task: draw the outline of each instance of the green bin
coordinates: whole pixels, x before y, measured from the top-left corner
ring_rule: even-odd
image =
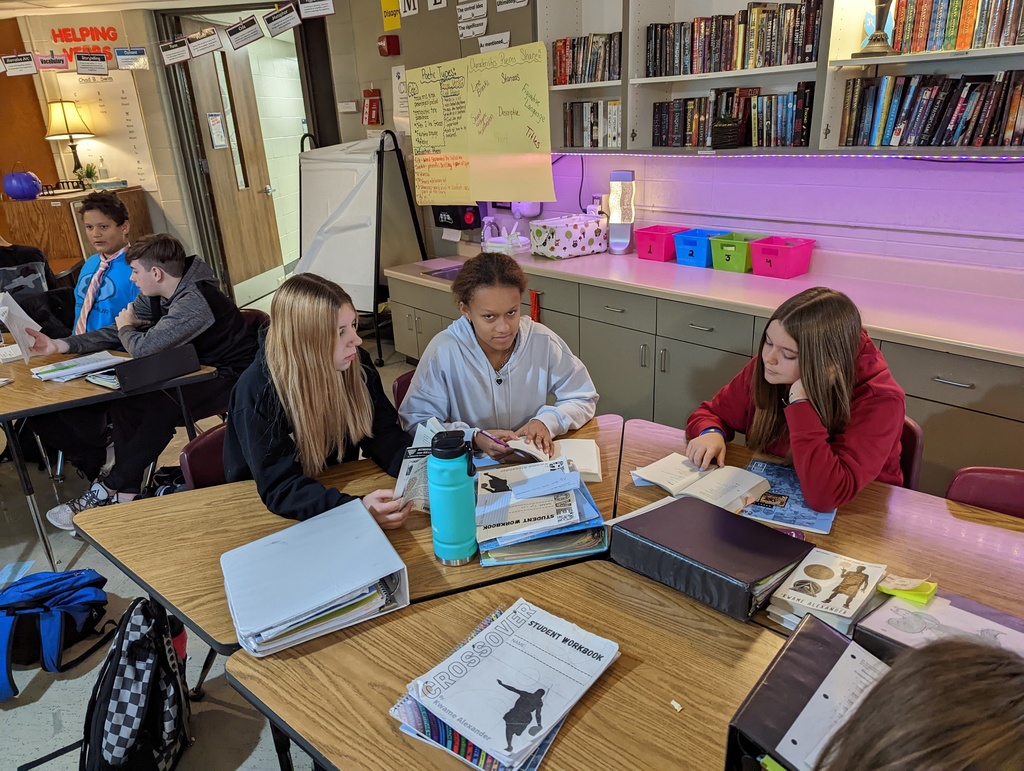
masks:
[[[738,272],[752,272],[750,242],[767,237],[765,234],[741,232],[732,232],[710,238],[714,269]]]

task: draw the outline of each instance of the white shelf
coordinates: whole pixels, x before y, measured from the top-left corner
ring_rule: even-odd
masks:
[[[816,62],[795,64],[705,73],[656,77],[650,78],[633,78],[629,80],[630,85],[651,85],[668,83],[739,78],[749,79],[753,77],[766,76],[809,71],[813,71],[817,66]]]
[[[602,81],[574,84],[554,85],[549,87],[551,91],[572,91],[590,89],[596,89],[621,86],[621,80],[615,80],[613,81]]]
[[[974,60],[984,58],[1010,57],[1024,54],[1024,45],[949,51],[929,51],[910,54],[830,60],[829,67],[867,67],[881,65],[911,64],[921,62],[936,62],[967,59]]]

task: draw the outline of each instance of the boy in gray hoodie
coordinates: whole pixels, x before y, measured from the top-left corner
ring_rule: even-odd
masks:
[[[137,299],[118,314],[113,325],[56,341],[37,332],[31,354],[86,353],[122,346],[135,359],[191,343],[195,347],[200,364],[217,368],[217,378],[182,388],[184,397],[193,414],[209,414],[210,410],[224,405],[237,378],[253,360],[256,349],[256,330],[249,330],[237,306],[218,289],[213,271],[198,256],[186,256],[182,245],[170,235],[158,234],[141,238],[130,247],[125,257],[132,269],[131,279],[140,289]],[[98,480],[80,497],[51,509],[46,516],[56,527],[72,531],[74,514],[94,506],[131,500],[139,493],[144,471],[166,447],[183,418],[180,405],[166,392],[158,391],[100,405],[78,408],[33,421],[33,428],[50,444],[84,458],[105,456],[104,430],[108,414],[113,428],[115,463],[104,480]],[[94,461],[76,461],[80,468],[96,468]]]

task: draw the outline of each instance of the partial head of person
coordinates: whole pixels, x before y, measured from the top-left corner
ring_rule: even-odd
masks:
[[[906,769],[927,769],[931,771],[1020,771],[1024,754],[1024,659],[1015,652],[964,636],[948,638],[905,651],[859,705],[851,717],[827,743],[815,771],[902,771]]]
[[[862,328],[859,310],[845,294],[825,287],[816,287],[804,291],[784,302],[772,315],[762,335],[752,386],[756,411],[749,438],[756,449],[766,448],[780,437],[786,425],[783,410],[791,385],[800,379],[810,401],[818,411],[823,423],[831,435],[841,432],[849,422],[851,401],[855,380],[855,366]]]
[[[354,444],[372,435],[372,406],[359,356],[358,314],[348,293],[336,283],[313,273],[295,274],[280,285],[273,298],[265,343],[267,365],[274,385],[294,430],[299,459],[305,474],[312,476],[323,470],[327,458],[333,450],[340,450],[344,441]]]
[[[142,237],[128,248],[125,258],[131,269],[131,278],[144,296],[169,298],[178,286],[185,270],[186,256],[184,248],[177,239],[165,232]]]
[[[501,354],[511,350],[519,330],[522,295],[528,285],[528,279],[519,264],[511,256],[495,253],[484,252],[466,261],[453,283],[452,291],[462,314],[471,322],[478,340],[486,354]]]
[[[108,192],[93,192],[86,196],[81,205],[79,211],[87,236],[94,249],[102,256],[110,256],[115,254],[127,245],[130,229],[129,213],[126,206],[115,194]]]

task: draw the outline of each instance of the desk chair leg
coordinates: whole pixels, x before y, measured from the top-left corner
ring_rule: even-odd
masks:
[[[203,685],[208,675],[217,656],[217,652],[211,648],[208,653],[205,660],[197,683],[189,693],[190,700],[195,701],[201,700],[205,695],[205,691]]]
[[[179,385],[176,389],[179,403],[181,407],[183,416],[184,423],[189,441],[195,439],[197,435],[196,432],[195,422],[192,417],[190,410],[183,395],[182,389]]]
[[[33,432],[33,436],[35,440],[38,449],[43,460],[48,477],[52,480],[54,480],[54,472],[49,459],[49,454],[43,444],[42,440],[36,432]]]
[[[289,737],[282,731],[271,721],[271,729],[276,752],[277,752],[281,771],[294,771],[290,753],[290,747],[291,743]]]
[[[48,540],[40,511],[34,495],[34,490],[26,466],[20,443],[12,425],[9,421],[4,421],[3,427],[11,453],[12,460],[19,478],[37,534],[43,546],[51,571],[57,572],[57,562],[54,557],[51,546]]]

